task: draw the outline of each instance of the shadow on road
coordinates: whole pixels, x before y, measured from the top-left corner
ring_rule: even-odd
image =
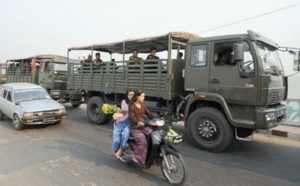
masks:
[[[54,149],[63,152],[68,152],[75,157],[85,161],[92,162],[97,166],[101,166],[104,165],[112,168],[117,170],[121,170],[125,172],[131,172],[152,182],[158,185],[162,185],[166,184],[166,180],[161,177],[156,176],[158,175],[153,174],[147,170],[138,170],[133,166],[129,165],[125,165],[121,163],[112,156],[114,155],[104,153],[100,150],[91,147],[87,145],[69,141],[63,140],[54,140],[54,142],[58,144],[57,146],[51,145],[45,145],[45,148],[50,149]]]
[[[193,162],[198,161],[215,166],[227,167],[233,170],[242,170],[259,174],[296,183],[300,183],[300,155],[299,157],[300,147],[278,143],[276,143],[276,138],[272,139],[258,134],[255,134],[253,141],[249,142],[245,141],[233,140],[231,145],[224,151],[219,153],[214,153],[201,150],[191,144],[187,132],[183,126],[177,125],[176,124],[172,127],[184,134],[182,145],[175,146],[179,151],[183,153],[183,158],[191,158]],[[292,167],[295,171],[291,171]]]

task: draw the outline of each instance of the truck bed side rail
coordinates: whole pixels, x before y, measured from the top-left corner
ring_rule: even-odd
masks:
[[[126,89],[140,89],[145,91],[148,96],[158,97],[171,100],[174,96],[183,92],[183,87],[175,86],[175,80],[179,85],[183,78],[179,76],[173,76],[181,72],[184,65],[184,63],[174,63],[169,70],[168,67],[167,60],[159,59],[161,60],[147,60],[143,62],[122,61],[105,63],[105,65],[98,67],[91,64],[80,65],[76,64],[69,64],[69,68],[68,89],[94,91],[99,91],[106,94],[115,93],[123,94]]]

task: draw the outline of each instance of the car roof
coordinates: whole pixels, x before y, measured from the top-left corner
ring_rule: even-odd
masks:
[[[35,84],[29,83],[9,83],[1,85],[4,87],[7,87],[14,90],[23,90],[30,89],[39,88],[43,88],[40,86]]]

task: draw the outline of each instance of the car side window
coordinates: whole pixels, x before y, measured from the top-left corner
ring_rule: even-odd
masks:
[[[9,91],[7,95],[7,100],[11,102],[12,102],[11,91]]]
[[[1,97],[6,98],[7,92],[7,90],[4,90],[3,92],[3,96]]]
[[[207,65],[207,45],[194,45],[196,46],[192,46],[191,51],[191,58],[190,65],[193,67],[203,67]]]
[[[4,89],[2,88],[0,88],[0,96],[3,97]]]

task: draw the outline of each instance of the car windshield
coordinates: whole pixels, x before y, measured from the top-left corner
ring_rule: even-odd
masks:
[[[258,49],[263,65],[264,70],[266,74],[279,75],[283,75],[283,68],[278,54],[276,48],[272,47],[261,42],[257,42]]]
[[[16,102],[28,101],[42,99],[50,99],[50,97],[47,92],[43,89],[28,89],[24,90],[19,90],[15,91],[14,95],[15,101]]]

